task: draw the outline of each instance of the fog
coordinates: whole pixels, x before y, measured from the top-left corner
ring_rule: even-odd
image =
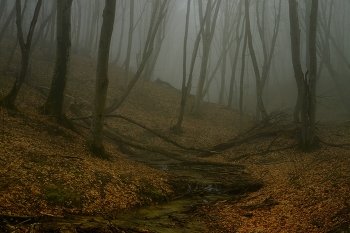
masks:
[[[350,55],[348,26],[350,21],[350,2],[346,0],[320,0],[319,5],[317,35],[318,64],[317,85],[318,120],[327,121],[344,121],[349,118],[350,108],[349,94],[350,88],[349,55]],[[271,63],[267,72],[266,84],[263,88],[263,101],[268,112],[278,109],[282,109],[291,113],[294,107],[297,96],[297,87],[294,75],[291,53],[291,44],[289,22],[288,1],[271,0],[259,1],[252,0],[250,4],[250,25],[253,41],[253,45],[260,73],[263,72],[264,62],[269,56],[272,46],[274,46]],[[221,62],[209,86],[209,91],[202,97],[206,101],[221,104],[227,106],[229,102],[230,83],[233,79],[232,109],[239,109],[240,77],[242,66],[242,49],[244,42],[245,20],[244,1],[222,0],[220,5],[213,38],[210,44],[209,58],[204,87],[206,85],[220,58],[222,51],[227,49],[225,68]],[[151,81],[162,79],[181,91],[184,37],[187,1],[183,0],[169,0],[166,13],[158,31],[161,35],[155,39],[153,53],[157,52],[156,44],[160,43],[160,50],[150,77]],[[71,32],[72,46],[72,52],[97,59],[99,37],[103,19],[102,15],[105,1],[95,0],[74,0],[72,7],[72,28]],[[134,7],[133,26],[130,59],[130,70],[134,72],[138,69],[152,14],[152,9],[156,1],[146,0],[137,0]],[[130,0],[118,0],[110,53],[110,63],[121,67],[125,66],[129,36],[130,18]],[[244,57],[246,61],[243,82],[243,111],[252,116],[256,114],[256,79],[248,46]],[[55,0],[45,0],[41,9],[36,28],[34,38],[41,32],[39,43],[34,49],[42,46],[53,46],[54,37],[55,17],[48,18],[55,5]],[[196,36],[200,29],[199,1],[195,0],[191,2],[188,33],[187,48],[187,79]],[[307,38],[308,0],[298,0],[300,31],[300,56],[303,72],[307,72]],[[195,95],[200,74],[201,62],[203,54],[203,38],[199,45],[199,50],[194,68],[193,79],[191,93]],[[36,0],[22,1],[23,7],[27,2],[27,8],[23,16],[23,28],[26,35],[34,11]],[[4,6],[1,13],[0,25],[3,29],[16,1],[1,1]],[[13,18],[6,31],[6,36],[16,38],[16,25]],[[239,49],[235,73],[231,74],[235,53]],[[212,22],[217,1],[211,1],[212,7],[211,15],[209,20]],[[202,1],[202,16],[205,12],[207,1]],[[332,65],[336,73],[330,74],[328,65]],[[258,21],[264,36],[259,35]],[[272,43],[274,32],[277,36],[275,44]],[[224,90],[222,99],[220,101],[220,89]],[[223,36],[227,37],[227,44],[223,44]],[[242,36],[239,48],[236,42]],[[330,28],[329,36],[327,32],[328,23]],[[274,31],[278,22],[278,31]],[[42,24],[43,31],[38,32]],[[236,31],[240,16],[241,20]]]

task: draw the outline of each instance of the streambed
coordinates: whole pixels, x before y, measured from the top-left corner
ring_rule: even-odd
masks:
[[[105,216],[98,217],[84,216],[69,216],[59,219],[50,219],[46,222],[41,222],[44,232],[63,232],[67,233],[74,232],[158,232],[164,233],[171,232],[175,233],[180,232],[209,232],[212,230],[207,228],[205,221],[198,213],[198,207],[205,205],[210,205],[217,202],[224,202],[239,199],[242,195],[259,190],[262,186],[262,184],[253,180],[242,165],[231,165],[225,166],[216,164],[204,163],[206,164],[187,163],[168,158],[161,155],[152,154],[148,155],[133,155],[132,158],[139,162],[164,171],[173,174],[175,178],[171,182],[177,192],[173,199],[160,203],[142,207],[120,214],[113,219],[109,219]]]

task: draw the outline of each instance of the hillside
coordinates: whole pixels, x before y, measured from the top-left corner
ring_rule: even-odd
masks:
[[[263,184],[262,189],[244,193],[236,200],[218,201],[210,204],[196,205],[193,214],[207,224],[207,232],[327,232],[341,225],[349,233],[350,205],[349,197],[350,187],[350,122],[334,125],[319,124],[317,133],[322,142],[317,150],[309,153],[302,152],[297,148],[298,126],[289,124],[277,113],[275,121],[252,129],[249,116],[245,116],[243,127],[246,133],[239,135],[239,113],[220,105],[203,102],[200,116],[191,114],[192,96],[187,103],[183,127],[184,133],[180,135],[172,134],[170,128],[176,122],[180,99],[180,93],[168,87],[152,82],[145,82],[141,79],[123,105],[114,113],[139,123],[142,127],[119,117],[109,117],[106,121],[106,130],[117,137],[105,137],[105,146],[112,159],[104,160],[91,156],[86,143],[88,135],[88,120],[74,120],[79,134],[54,123],[50,116],[41,116],[36,109],[44,103],[51,80],[53,63],[44,58],[39,50],[32,60],[31,74],[21,91],[16,104],[19,111],[11,111],[0,107],[0,216],[47,216],[63,217],[69,215],[108,216],[111,220],[124,211],[167,200],[171,200],[179,194],[179,177],[163,169],[157,169],[142,162],[135,161],[136,157],[149,159],[156,154],[123,143],[119,139],[168,151],[182,154],[181,161],[195,161],[215,164],[242,165],[253,179]],[[93,61],[88,58],[72,54],[65,104],[68,119],[91,115],[95,70]],[[108,105],[122,93],[120,85],[123,70],[117,67],[110,67],[110,83],[108,97]],[[200,156],[198,151],[182,150],[145,129],[152,129],[157,133],[188,148],[208,149],[217,145],[223,147],[225,142],[231,146],[214,153]],[[19,54],[17,53],[10,72],[0,75],[0,94],[7,93],[13,81],[13,76],[19,69]],[[5,49],[0,61],[3,65],[8,55]],[[227,178],[226,183],[238,182]],[[1,224],[1,230],[8,229]]]

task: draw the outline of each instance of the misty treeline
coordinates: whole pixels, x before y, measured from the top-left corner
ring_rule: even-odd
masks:
[[[290,112],[294,122],[301,122],[302,128],[301,140],[305,148],[315,144],[315,125],[318,120],[327,119],[328,115],[336,112],[343,116],[350,115],[350,78],[349,45],[350,1],[344,0],[143,0],[0,0],[0,40],[9,39],[17,41],[11,49],[11,55],[2,67],[6,72],[18,45],[22,56],[22,65],[11,91],[2,99],[2,103],[13,108],[16,97],[30,67],[30,58],[35,50],[41,49],[47,59],[56,59],[49,96],[41,109],[42,113],[57,116],[59,121],[65,121],[62,107],[69,63],[70,53],[87,56],[96,61],[97,69],[95,77],[96,83],[90,140],[99,151],[102,147],[102,134],[104,115],[112,113],[122,104],[137,81],[146,82],[157,80],[177,88],[182,93],[177,120],[172,129],[179,134],[184,114],[184,108],[189,95],[194,95],[192,113],[201,114],[200,104],[203,100],[217,103],[239,111],[242,119],[243,113],[253,116],[256,122],[267,120],[271,111],[281,108]],[[124,69],[120,86],[125,93],[109,106],[105,106],[108,84],[108,66],[118,66]]]

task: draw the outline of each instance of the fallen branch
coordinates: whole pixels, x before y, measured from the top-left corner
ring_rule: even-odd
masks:
[[[329,146],[333,147],[337,147],[342,148],[350,146],[350,143],[341,144],[337,144],[326,142],[321,139],[319,138],[321,137],[317,137],[317,140],[322,143]]]
[[[208,150],[191,147],[186,147],[173,140],[169,139],[169,138],[142,124],[136,121],[124,116],[116,114],[117,115],[112,115],[108,114],[104,116],[106,117],[110,117],[119,118],[125,120],[142,128],[148,131],[167,142],[174,145],[179,148],[182,149],[191,151],[196,151],[206,153],[210,153],[214,154],[217,152],[213,151],[208,151]],[[79,120],[88,119],[92,117],[90,116],[85,116],[83,117],[71,118],[71,120]]]
[[[160,147],[147,145],[130,140],[125,140],[122,136],[118,135],[117,135],[109,130],[105,130],[104,135],[108,138],[117,142],[120,142],[131,147],[138,149],[155,153],[161,154],[172,159],[183,162],[185,164],[207,165],[225,167],[223,166],[230,167],[238,167],[236,166],[242,167],[242,166],[234,164],[220,163],[221,162],[202,161],[197,158],[192,159],[184,156],[184,155],[189,152],[187,150],[183,150],[178,152],[170,151]]]

